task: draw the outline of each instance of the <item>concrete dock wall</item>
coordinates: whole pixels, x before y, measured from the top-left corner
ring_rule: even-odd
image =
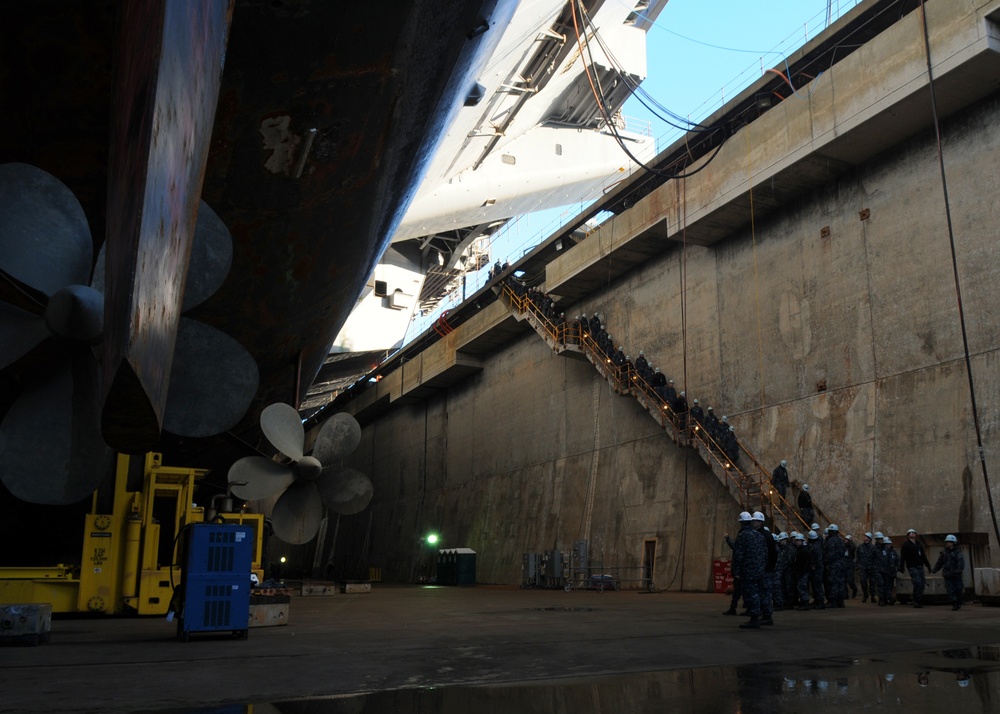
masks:
[[[810,484],[816,505],[845,532],[984,532],[994,531],[977,447],[935,134],[930,116],[918,12],[818,80],[810,98],[791,98],[732,137],[712,165],[690,180],[667,182],[551,263],[543,288],[552,293],[659,222],[675,242],[578,301],[561,303],[567,315],[599,312],[609,332],[634,359],[640,350],[693,398],[729,417],[739,438],[769,467],[787,458],[791,479]],[[412,580],[429,571],[434,556],[419,542],[422,533],[440,531],[444,547],[467,547],[477,551],[479,583],[520,583],[522,553],[571,548],[575,539],[588,539],[592,564],[631,568],[637,580],[644,541],[655,542],[654,580],[659,588],[708,590],[713,558],[727,556],[721,534],[735,530],[738,507],[712,472],[689,450],[674,445],[632,398],[614,395],[588,362],[556,354],[535,334],[527,331],[482,357],[464,380],[416,400],[403,400],[368,423],[353,465],[372,475],[376,491],[370,515],[341,520],[341,548],[364,543],[368,559],[389,580]],[[995,284],[1000,268],[1000,177],[1000,99],[993,24],[996,2],[930,2],[932,46],[949,110],[941,125],[958,271],[986,463],[994,466],[1000,453],[1000,303]],[[787,168],[798,164],[806,190],[789,191]],[[465,339],[459,327],[448,339],[455,345]],[[980,72],[965,85],[963,72]]]

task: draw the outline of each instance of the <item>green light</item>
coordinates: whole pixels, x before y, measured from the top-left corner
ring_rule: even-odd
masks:
[[[438,535],[434,533],[431,533],[426,536],[426,541],[429,545],[433,545],[437,543],[439,539]]]

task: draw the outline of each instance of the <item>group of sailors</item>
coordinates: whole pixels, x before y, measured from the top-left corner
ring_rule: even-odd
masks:
[[[527,287],[513,276],[505,280],[517,296],[527,300],[528,306],[547,321],[558,338],[570,344],[582,344],[592,346],[613,368],[611,372],[621,389],[641,389],[647,396],[658,399],[668,409],[666,417],[678,431],[684,432],[688,427],[698,425],[694,435],[703,441],[709,449],[720,453],[730,465],[738,465],[740,455],[740,446],[733,426],[729,424],[727,416],[717,417],[712,406],[703,409],[698,400],[694,398],[689,408],[686,392],[677,390],[674,380],[670,379],[651,363],[641,349],[633,363],[631,355],[625,353],[623,345],[616,343],[597,312],[589,317],[585,313],[569,321],[557,307],[551,297],[541,290]]]
[[[862,544],[856,544],[850,534],[842,535],[836,524],[830,524],[820,536],[818,523],[812,523],[808,533],[772,533],[764,526],[765,518],[761,512],[744,512],[739,515],[740,530],[735,540],[725,534],[726,543],[733,551],[731,566],[734,582],[730,605],[723,615],[738,615],[737,606],[742,596],[749,620],[739,626],[749,630],[772,624],[775,610],[804,610],[845,607],[845,599],[857,597],[858,589],[856,574],[861,578],[862,603],[870,601],[879,606],[891,606],[897,601],[895,590],[897,573],[908,572],[912,582],[912,605],[921,609],[926,582],[924,568],[934,574],[942,570],[947,594],[953,610],[961,609],[964,590],[964,558],[955,535],[946,535],[944,547],[933,568],[927,558],[925,548],[914,529],[910,528],[900,551],[896,551],[889,537],[880,532],[864,534]]]
[[[964,559],[955,536],[949,534],[937,563],[932,569],[914,529],[910,529],[901,552],[897,553],[889,537],[866,532],[859,546],[849,534],[842,536],[836,524],[830,524],[820,536],[808,484],[801,485],[796,503],[803,522],[812,524],[806,533],[769,532],[762,512],[739,514],[741,530],[735,540],[726,535],[726,543],[733,549],[732,571],[734,582],[731,605],[724,615],[736,615],[739,599],[743,597],[750,620],[740,626],[752,629],[773,623],[773,610],[802,610],[845,607],[845,600],[857,596],[856,572],[861,578],[862,601],[884,606],[895,604],[895,579],[898,572],[908,571],[913,585],[913,607],[921,607],[925,585],[924,568],[936,573],[942,569],[948,595],[955,611],[962,607]],[[689,424],[710,449],[720,450],[733,465],[738,463],[740,448],[734,430],[726,415],[718,418],[710,405],[704,411],[696,398],[689,408],[686,395],[639,351],[635,363],[608,333],[598,313],[579,315],[569,324],[548,295],[511,277],[506,280],[518,297],[528,299],[530,307],[551,323],[559,339],[593,345],[615,369],[615,376],[622,388],[637,387],[649,396],[656,395],[670,410],[669,418],[678,430],[686,430]],[[786,460],[782,460],[770,476],[773,488],[785,499],[789,483]],[[498,266],[495,276],[506,266]]]
[[[669,409],[667,418],[677,430],[683,432],[690,426],[697,426],[696,435],[703,440],[710,449],[714,448],[724,454],[729,463],[734,465],[738,463],[740,450],[734,427],[728,423],[728,416],[717,417],[712,406],[703,409],[696,397],[689,405],[685,391],[678,391],[675,382],[652,364],[641,349],[634,363],[621,344],[616,345],[613,336],[607,332],[598,312],[589,318],[585,313],[573,319],[571,335],[580,335],[584,343],[591,339],[596,348],[614,368],[615,377],[622,388],[638,388],[648,396],[656,398]]]

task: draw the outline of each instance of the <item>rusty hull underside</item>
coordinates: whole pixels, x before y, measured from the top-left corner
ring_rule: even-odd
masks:
[[[517,3],[510,0],[426,0],[347,3],[324,0],[221,0],[206,14],[207,0],[152,0],[148,2],[39,0],[5,7],[0,46],[0,161],[37,165],[64,182],[81,202],[93,236],[95,257],[106,236],[118,235],[123,244],[108,251],[107,273],[119,283],[105,301],[106,413],[120,450],[162,450],[167,464],[215,469],[211,479],[223,487],[229,463],[258,449],[270,452],[257,427],[260,410],[278,400],[296,405],[305,394],[413,194],[427,160],[453,111],[461,105]],[[199,196],[219,215],[233,236],[233,265],[221,288],[188,315],[228,333],[250,351],[260,370],[260,386],[246,415],[235,428],[219,436],[194,439],[158,434],[177,324],[189,243],[155,238],[192,230]],[[175,123],[152,123],[155,89],[154,71],[171,63],[177,85]],[[23,375],[16,364],[0,373],[0,418],[7,411]],[[166,6],[194,18],[185,36],[158,31]],[[194,146],[184,146],[185,162],[157,160],[163,145],[194,135]],[[224,40],[224,59],[211,53]],[[200,116],[209,118],[191,133]]]

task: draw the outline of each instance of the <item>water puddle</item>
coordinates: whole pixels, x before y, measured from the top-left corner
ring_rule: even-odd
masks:
[[[924,713],[954,712],[964,714],[1000,711],[1000,644],[941,651],[893,653],[878,657],[817,659],[798,662],[777,662],[727,667],[711,667],[612,676],[604,678],[543,680],[499,685],[452,686],[377,692],[367,694],[272,703],[162,710],[158,714],[366,714],[370,712],[437,714],[564,714],[587,712],[702,712],[742,714],[821,714],[859,711]]]

